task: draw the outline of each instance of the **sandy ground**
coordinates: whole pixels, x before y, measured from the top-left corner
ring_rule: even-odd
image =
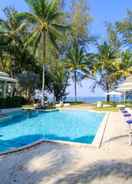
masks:
[[[23,152],[16,153],[6,156],[0,157],[0,184],[132,184],[132,146],[128,146],[128,129],[126,124],[122,121],[120,112],[114,112],[110,114],[108,124],[105,133],[102,146],[100,149],[93,148],[88,146],[75,146],[53,143],[45,143]]]

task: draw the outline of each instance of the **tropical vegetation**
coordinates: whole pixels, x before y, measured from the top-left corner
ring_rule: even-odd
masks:
[[[93,80],[93,90],[98,85],[106,92],[113,90],[118,83],[130,74],[132,73],[132,12],[128,9],[127,16],[124,20],[113,23],[107,23],[106,29],[107,31],[107,38],[102,41],[97,35],[92,35],[90,31],[90,26],[93,20],[90,13],[86,0],[72,1],[72,7],[66,7],[68,4],[61,0],[25,0],[30,9],[28,12],[19,12],[13,8],[7,7],[3,10],[6,17],[0,19],[0,70],[8,73],[13,77],[17,78],[18,82],[18,85],[14,95],[26,97],[29,102],[32,101],[32,97],[34,94],[35,88],[41,90],[43,95],[52,94],[56,103],[65,99],[67,95],[67,88],[70,84],[72,78],[74,83],[75,101],[77,101],[77,86],[83,79],[88,80],[89,78]],[[42,98],[41,104],[44,105],[44,98]],[[110,100],[109,94],[106,101]],[[91,46],[94,48],[91,51]]]

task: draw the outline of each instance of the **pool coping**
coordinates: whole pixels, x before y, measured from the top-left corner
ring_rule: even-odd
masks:
[[[93,146],[97,148],[100,148],[102,144],[103,140],[103,139],[105,132],[107,126],[110,113],[111,112],[106,112],[105,116],[104,116],[103,120],[100,125],[97,132],[95,137],[92,143]]]
[[[85,147],[96,148],[100,148],[102,143],[105,131],[108,121],[110,112],[104,112],[106,113],[98,129],[95,137],[92,143],[90,144],[74,142],[66,141],[56,140],[42,139],[38,141],[36,141],[33,143],[23,146],[19,148],[15,148],[8,151],[2,152],[0,152],[0,156],[3,156],[15,153],[18,153],[19,152],[28,150],[38,145],[45,144],[43,143],[56,144],[60,144],[74,146]],[[83,109],[84,108],[80,109],[66,109],[62,108],[64,109],[57,109],[60,110],[85,110],[91,112],[101,113],[103,112],[93,111],[95,110]]]

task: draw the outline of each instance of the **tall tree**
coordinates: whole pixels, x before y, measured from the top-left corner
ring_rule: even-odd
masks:
[[[28,20],[31,24],[32,22],[32,32],[30,38],[28,39],[28,43],[32,43],[30,42],[34,41],[36,47],[40,47],[41,44],[42,53],[42,57],[41,61],[43,65],[42,87],[42,91],[44,94],[45,86],[45,67],[47,63],[47,47],[49,40],[57,49],[58,47],[56,40],[61,37],[61,34],[60,33],[64,31],[66,28],[67,27],[58,23],[58,19],[63,15],[62,12],[60,12],[58,7],[60,2],[59,0],[50,0],[52,1],[44,0],[26,0],[27,3],[31,9],[32,12],[19,13],[19,17]],[[44,99],[42,99],[42,106],[44,103]]]
[[[114,48],[109,44],[106,42],[102,43],[104,44],[99,44],[97,48],[98,50],[98,52],[96,56],[95,57],[95,63],[94,67],[96,68],[96,84],[94,87],[97,85],[99,85],[103,90],[107,92],[107,99],[108,103],[110,101],[110,97],[109,92],[115,88],[117,86],[121,79],[122,79],[132,73],[132,62],[130,53],[126,52],[125,52],[121,54],[118,52],[117,52],[116,48]]]
[[[25,46],[24,43],[25,40],[28,36],[27,28],[25,23],[23,23],[17,19],[16,14],[17,16],[17,12],[15,9],[6,7],[8,8],[4,8],[5,18],[3,21],[1,18],[0,23],[0,41],[1,39],[0,46],[0,50],[3,56],[4,56],[2,59],[2,63],[6,65],[6,64],[9,65],[9,60],[10,62],[10,73],[14,76],[21,72],[26,68],[26,70],[30,68],[31,70],[31,64],[32,66],[32,70],[34,70],[35,62],[34,63],[35,58]],[[8,57],[8,61],[7,59]]]
[[[69,73],[67,69],[66,69],[61,61],[55,60],[53,61],[55,62],[51,62],[49,66],[48,64],[48,69],[46,71],[46,84],[48,91],[54,95],[54,101],[57,102],[63,101],[67,94],[66,92],[66,88],[67,88],[69,84],[68,85],[69,79]]]
[[[73,81],[74,81],[75,101],[77,100],[77,85],[79,81],[81,81],[84,76],[84,72],[81,71],[85,69],[85,71],[87,67],[86,56],[85,49],[83,48],[88,48],[87,45],[88,47],[90,43],[95,40],[95,38],[91,36],[89,27],[92,20],[91,15],[90,17],[90,12],[87,1],[85,0],[73,0],[69,2],[71,2],[72,6],[65,9],[69,9],[71,11],[68,11],[68,21],[70,22],[71,26],[70,32],[69,32],[67,36],[66,51],[66,64],[69,69],[70,73],[71,71]],[[65,5],[67,5],[66,2]]]
[[[24,33],[25,29],[26,28],[24,23],[19,22],[16,17],[17,11],[15,9],[7,7],[7,8],[4,9],[4,11],[6,18],[5,20],[1,19],[0,20],[0,37],[3,37],[5,42],[3,45],[3,47],[0,48],[4,49],[2,50],[8,52],[8,54],[10,54],[12,62],[12,75],[14,76],[17,71],[18,71],[16,67],[17,66],[16,59],[16,55],[18,52],[18,46],[22,45],[22,40],[20,36],[23,32]],[[6,47],[4,47],[4,46],[6,43]],[[24,34],[23,35],[23,40],[24,38]]]
[[[118,33],[116,26],[111,23],[107,23],[106,26],[108,39],[108,43],[110,44],[112,48],[117,50],[117,53],[121,48],[122,44],[120,39]]]
[[[91,39],[91,37],[89,33],[89,26],[91,22],[92,19],[90,15],[90,12],[87,1],[85,0],[79,0],[77,1],[73,1],[72,6],[72,11],[70,12],[71,16],[71,23],[72,27],[71,28],[72,35],[76,40],[77,38],[78,42],[82,43],[86,42],[85,43],[90,39]]]
[[[18,81],[19,87],[17,91],[18,93],[23,95],[30,101],[31,101],[32,95],[35,89],[37,89],[39,86],[39,79],[40,81],[39,75],[38,75],[32,71],[23,71],[23,72],[17,75],[17,79]]]
[[[116,23],[117,29],[121,36],[122,36],[123,44],[129,48],[132,49],[132,11],[128,10],[127,15],[127,17],[122,21]]]
[[[84,71],[86,71],[88,66],[88,62],[86,54],[83,47],[80,46],[76,40],[74,40],[74,41],[69,49],[67,54],[67,58],[65,64],[66,68],[70,69],[69,70],[73,75],[74,86],[75,96],[75,101],[77,101],[77,81],[81,80],[85,74],[84,75]]]
[[[98,45],[97,50],[98,48],[98,52],[96,56],[96,61],[95,66],[97,73],[97,77],[96,84],[97,84],[102,87],[102,89],[108,93],[112,90],[115,85],[117,85],[117,80],[115,80],[115,75],[116,77],[118,73],[117,72],[119,68],[118,68],[120,63],[119,56],[118,57],[116,49],[113,49],[108,43],[104,42],[103,44]],[[110,97],[111,96],[107,95],[107,101],[110,101]]]

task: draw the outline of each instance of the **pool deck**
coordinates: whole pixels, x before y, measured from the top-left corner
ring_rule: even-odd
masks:
[[[104,135],[101,148],[97,149],[92,147],[67,145],[63,144],[55,143],[44,143],[28,150],[27,150],[9,155],[0,157],[0,181],[2,181],[2,184],[79,184],[117,184],[132,184],[132,146],[128,146],[128,129],[127,125],[123,121],[120,112],[110,112],[109,117],[106,129]]]

